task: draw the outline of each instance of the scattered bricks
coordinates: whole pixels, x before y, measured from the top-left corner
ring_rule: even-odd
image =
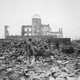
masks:
[[[76,74],[78,76],[78,80],[80,79],[79,74],[80,76],[80,60],[78,55],[78,57],[74,56],[74,51],[73,53],[74,49],[73,48],[77,46],[72,46],[68,45],[70,46],[62,45],[60,43],[60,49],[57,49],[55,45],[54,44],[50,44],[42,41],[43,42],[37,42],[33,44],[31,42],[28,46],[27,44],[27,40],[24,44],[24,41],[21,42],[17,41],[10,41],[9,44],[6,42],[2,42],[4,43],[0,44],[0,71],[1,69],[0,74],[0,78],[2,74],[3,77],[7,77],[8,76],[10,80],[20,79],[21,80],[73,80],[77,79],[75,77]],[[77,48],[79,49],[79,45]],[[28,47],[29,49],[25,48]],[[75,49],[77,50],[76,47]],[[64,51],[61,50],[63,49]]]

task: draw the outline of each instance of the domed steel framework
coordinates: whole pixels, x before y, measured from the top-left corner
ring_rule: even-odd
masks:
[[[32,18],[41,18],[40,15],[36,14],[34,14]]]

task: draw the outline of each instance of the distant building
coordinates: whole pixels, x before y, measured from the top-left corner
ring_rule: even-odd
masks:
[[[22,28],[21,35],[23,36],[27,35],[25,36],[30,36],[43,35],[52,35],[57,37],[58,38],[62,38],[63,36],[62,32],[62,28],[60,28],[58,32],[53,32],[52,33],[51,28],[49,24],[42,24],[41,19],[39,15],[34,15],[32,19],[32,25],[23,25]]]
[[[48,35],[51,29],[49,25],[50,24],[44,25],[42,24],[41,19],[38,15],[34,15],[34,17],[32,19],[32,25],[24,25],[23,24],[22,29],[21,33],[22,31],[21,35],[24,36],[26,35],[27,36],[42,35]]]
[[[10,36],[8,30],[7,31],[8,26],[5,26],[5,38],[12,39],[14,38],[19,39],[24,38],[25,40],[25,37],[32,36],[32,37],[35,36],[48,36],[49,35],[54,37],[55,38],[63,38],[63,35],[62,28],[59,29],[59,31],[55,32],[52,31],[50,25],[48,24],[42,24],[42,22],[40,16],[36,14],[36,15],[33,16],[32,21],[32,25],[23,25],[21,28],[21,36],[16,35],[18,36]]]

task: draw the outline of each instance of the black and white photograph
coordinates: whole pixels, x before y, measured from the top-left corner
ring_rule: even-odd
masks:
[[[80,0],[0,0],[0,80],[80,80]]]

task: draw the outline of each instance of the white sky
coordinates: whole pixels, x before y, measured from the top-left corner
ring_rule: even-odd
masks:
[[[78,38],[80,38],[80,0],[0,0],[0,38],[4,37],[4,26],[6,25],[10,26],[8,30],[9,30],[10,35],[16,35],[14,34],[20,35],[21,33],[21,26],[24,25],[31,25],[31,20],[33,15],[35,14],[39,14],[41,17],[43,25],[44,24],[50,24],[50,28],[51,27],[53,31],[58,31],[58,28],[63,28],[63,33],[64,37],[69,37],[73,39]]]

